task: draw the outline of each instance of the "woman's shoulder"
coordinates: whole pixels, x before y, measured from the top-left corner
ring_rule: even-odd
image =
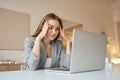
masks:
[[[27,37],[26,36],[25,41],[34,41],[36,39],[33,37]]]

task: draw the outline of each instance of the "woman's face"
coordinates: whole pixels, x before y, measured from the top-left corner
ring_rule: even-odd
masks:
[[[48,20],[48,28],[49,26],[48,31],[46,37],[50,40],[54,40],[58,35],[60,31],[60,27],[61,27],[59,23],[59,21],[53,19],[49,19],[51,20]]]

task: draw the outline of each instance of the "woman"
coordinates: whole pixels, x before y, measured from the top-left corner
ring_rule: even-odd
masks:
[[[53,13],[49,13],[51,14],[47,14],[41,21],[37,29],[34,34],[30,37],[29,38],[25,38],[25,49],[24,47],[25,53],[25,63],[26,69],[30,70],[34,70],[46,68],[50,68],[65,67],[69,68],[70,62],[70,40],[65,36],[62,23],[61,19],[55,14]],[[58,40],[58,38],[62,39],[62,40],[66,41],[66,51],[64,48],[61,40]]]

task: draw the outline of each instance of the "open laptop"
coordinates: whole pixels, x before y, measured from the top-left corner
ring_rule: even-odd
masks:
[[[54,69],[49,69],[46,71],[59,72],[72,73],[81,72],[92,71],[96,70],[100,70],[104,68],[105,64],[106,48],[107,41],[107,37],[105,35],[99,34],[94,33],[81,30],[74,29],[73,32],[72,45],[72,49],[71,58],[70,67],[69,71],[60,70]]]

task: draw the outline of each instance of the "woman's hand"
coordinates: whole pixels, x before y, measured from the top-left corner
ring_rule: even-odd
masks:
[[[35,41],[35,43],[32,50],[35,54],[36,56],[40,56],[40,49],[41,51],[40,46],[41,40],[46,36],[48,29],[48,24],[49,23],[45,22],[42,28],[42,30],[36,38]]]
[[[66,51],[68,55],[71,55],[71,48],[70,45],[71,47],[70,43],[71,43],[69,38],[65,35],[64,31],[65,30],[60,28],[60,38],[59,36],[60,40],[62,40],[66,42]]]
[[[60,26],[60,36],[59,39],[65,41],[70,41],[70,40],[65,34],[64,30],[63,28],[62,30]]]
[[[49,26],[48,27],[48,22],[46,21],[43,26],[42,29],[42,30],[38,36],[37,38],[42,39],[46,36]]]

